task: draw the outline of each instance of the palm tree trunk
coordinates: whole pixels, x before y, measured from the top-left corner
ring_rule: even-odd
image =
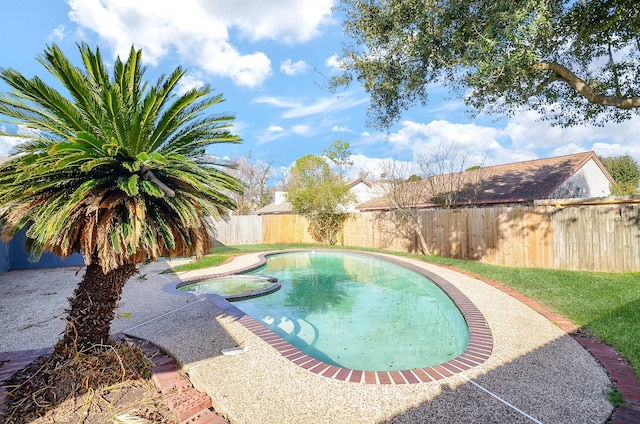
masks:
[[[74,292],[73,296],[69,298],[70,306],[67,310],[66,329],[61,339],[55,346],[56,353],[64,354],[84,349],[91,348],[96,345],[109,343],[111,323],[115,315],[115,310],[118,305],[124,285],[127,281],[137,270],[135,264],[125,264],[105,274],[96,256],[92,262],[87,268],[84,276]]]

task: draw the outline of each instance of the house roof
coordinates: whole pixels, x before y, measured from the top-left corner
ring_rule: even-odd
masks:
[[[520,203],[540,199],[547,199],[564,182],[578,171],[584,164],[593,159],[610,181],[615,182],[593,151],[569,155],[500,165],[460,173],[443,175],[427,178],[421,181],[402,184],[407,191],[411,189],[411,184],[422,184],[421,199],[415,201],[412,207],[433,207],[433,188],[448,187],[456,187],[457,197],[456,205],[473,204]],[[357,206],[358,210],[385,210],[390,208],[387,200],[383,197],[378,197]]]
[[[257,210],[256,213],[257,215],[274,214],[290,214],[292,211],[292,207],[290,203],[286,200],[277,204],[273,202]]]
[[[372,187],[372,183],[369,182],[362,178],[358,178],[349,183],[348,186],[350,189],[354,187],[360,183],[362,183],[368,187]]]

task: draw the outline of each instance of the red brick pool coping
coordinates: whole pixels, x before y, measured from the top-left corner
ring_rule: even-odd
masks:
[[[469,328],[469,342],[465,351],[457,357],[441,364],[416,369],[393,371],[368,371],[348,369],[325,363],[306,354],[220,296],[216,295],[207,295],[212,302],[274,348],[293,363],[316,374],[329,378],[356,383],[369,384],[413,384],[440,380],[465,371],[482,364],[490,357],[493,349],[493,338],[489,327],[483,315],[478,309],[464,294],[448,281],[436,274],[409,263],[375,253],[339,250],[343,252],[364,256],[370,256],[405,267],[431,280],[447,294],[460,310]],[[274,251],[259,255],[259,263],[232,272],[237,274],[250,271],[264,265],[268,256],[276,254],[309,251],[305,249]],[[208,275],[197,279],[214,278],[223,275]],[[317,251],[337,252],[334,250],[314,249]]]

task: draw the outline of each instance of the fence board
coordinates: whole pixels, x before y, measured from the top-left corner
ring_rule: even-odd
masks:
[[[225,244],[257,244],[262,243],[263,237],[261,220],[256,220],[254,216],[244,215],[242,216],[233,216],[227,221],[222,221],[215,223],[216,233],[216,240]]]
[[[627,204],[610,204],[568,205],[558,208],[552,205],[479,207],[453,210],[427,210],[420,213],[420,224],[431,253],[449,257],[460,257],[499,265],[614,272],[640,272],[640,203],[631,202]],[[224,244],[281,243],[314,243],[307,230],[307,220],[297,214],[231,217],[230,223],[217,223],[218,240]],[[416,251],[417,236],[409,240],[399,236],[389,212],[367,212],[352,215],[346,222],[339,239],[342,245],[401,251]]]

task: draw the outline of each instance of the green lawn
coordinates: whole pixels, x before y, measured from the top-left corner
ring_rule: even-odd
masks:
[[[217,266],[223,263],[227,260],[227,256],[222,254],[209,254],[200,259],[200,260],[174,266],[171,270],[174,272],[181,272]]]
[[[431,256],[426,257],[398,252],[384,252],[419,259],[435,264],[446,265],[477,274],[508,286],[546,305],[559,314],[571,320],[597,339],[615,348],[629,360],[636,374],[640,377],[640,273],[629,273],[621,274],[549,270],[530,268],[518,268],[490,265],[471,261]],[[277,245],[254,245],[228,246],[212,249],[211,254],[200,261],[189,264],[193,269],[212,266],[209,258],[222,262],[228,257],[243,253],[270,250],[305,248],[342,248],[334,246],[303,245],[297,244],[279,244]],[[375,249],[358,249],[372,251]]]

